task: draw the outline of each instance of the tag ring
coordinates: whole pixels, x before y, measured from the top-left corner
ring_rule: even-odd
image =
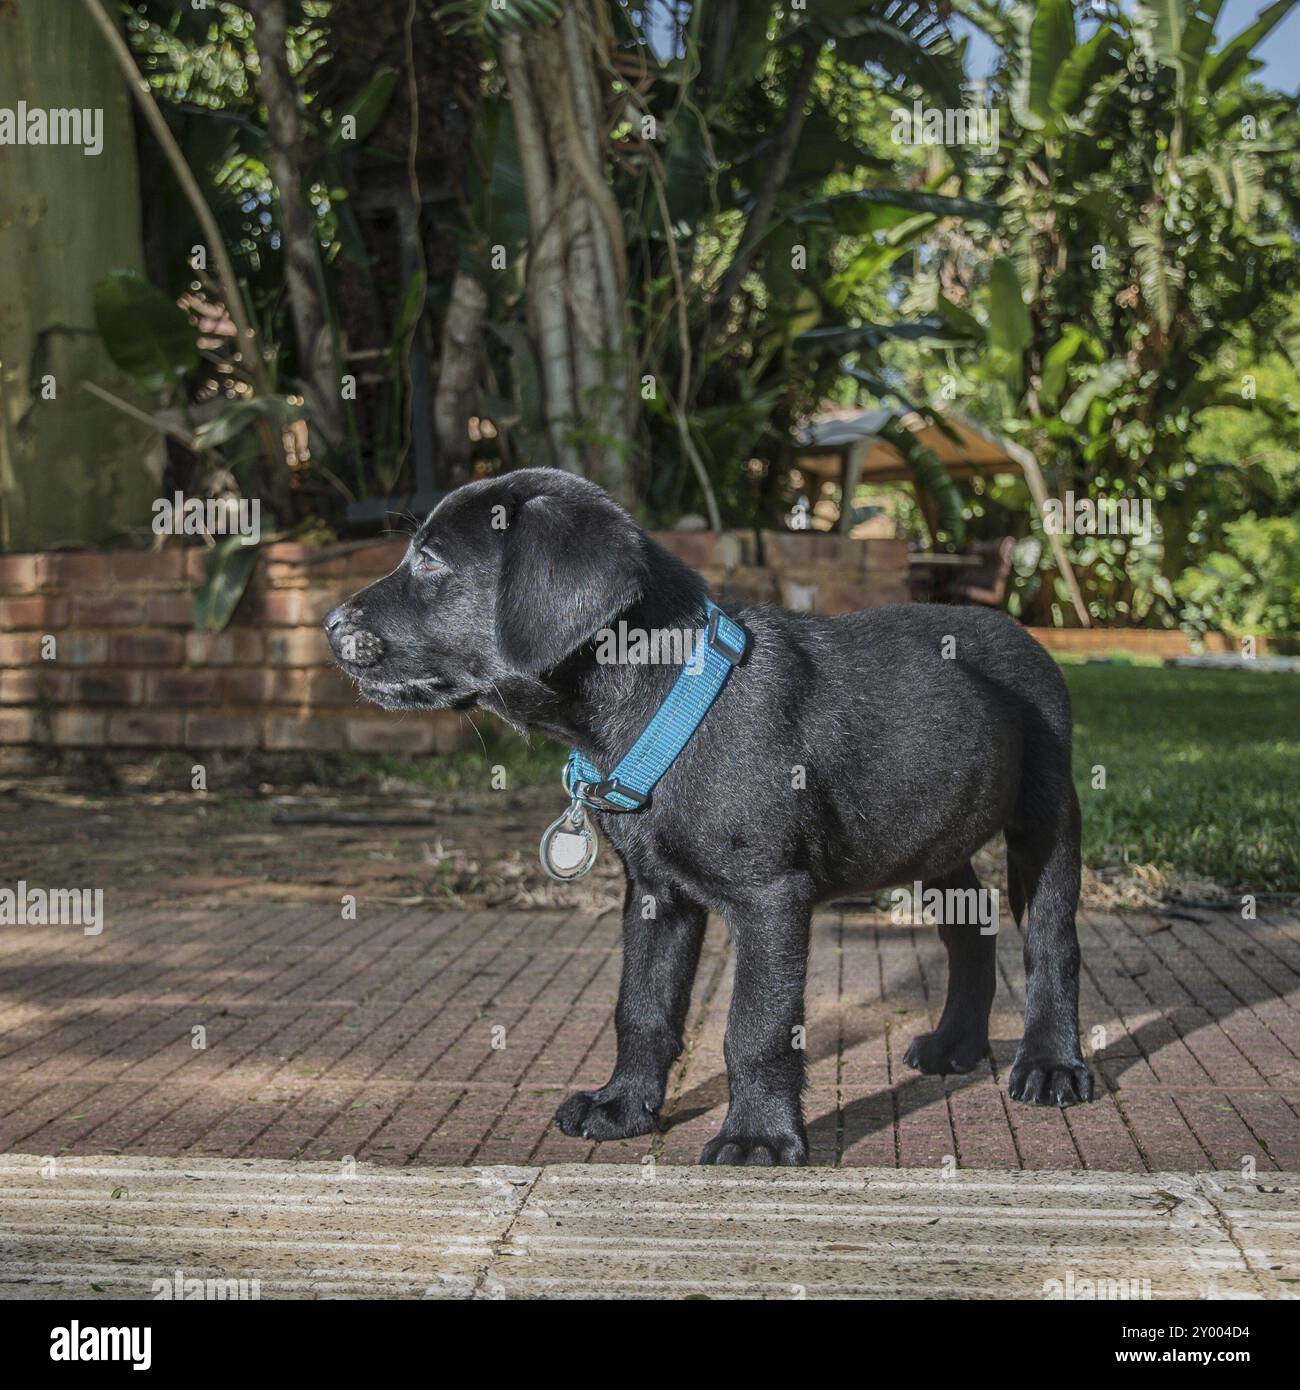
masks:
[[[555,881],[568,882],[584,876],[594,864],[597,853],[597,839],[580,802],[575,799],[567,810],[549,826],[543,835],[539,848],[539,858],[545,872]],[[563,842],[579,840],[579,847]],[[564,841],[557,843],[557,838],[562,836]]]

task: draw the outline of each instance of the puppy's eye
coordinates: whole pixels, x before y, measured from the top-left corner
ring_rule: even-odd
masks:
[[[426,547],[421,547],[416,553],[412,563],[412,568],[424,574],[435,574],[447,568],[446,564],[439,557]]]

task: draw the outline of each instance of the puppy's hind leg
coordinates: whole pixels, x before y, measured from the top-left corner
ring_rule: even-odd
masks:
[[[1073,785],[1065,783],[1054,816],[1033,826],[1008,827],[1007,840],[1011,871],[1023,886],[1027,908],[1024,948],[1026,1003],[1024,1035],[1009,1075],[1008,1090],[1013,1099],[1029,1104],[1068,1105],[1093,1099],[1094,1080],[1082,1056],[1078,1024],[1078,1001],[1080,956],[1075,919],[1080,885],[1080,811]]]
[[[944,920],[939,929],[948,957],[947,999],[936,1031],[916,1037],[903,1056],[906,1064],[928,1075],[971,1072],[987,1052],[989,1017],[996,986],[996,930],[984,935],[977,913],[966,913],[964,922]],[[963,869],[948,877],[928,881],[924,887],[965,892],[967,902],[976,902],[969,890],[979,893],[980,883],[969,863]],[[945,913],[945,918],[959,914]]]

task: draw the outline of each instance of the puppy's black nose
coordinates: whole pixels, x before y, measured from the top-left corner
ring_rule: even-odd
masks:
[[[341,604],[332,609],[326,616],[324,620],[324,627],[327,634],[331,634],[344,623],[347,615],[347,604]]]

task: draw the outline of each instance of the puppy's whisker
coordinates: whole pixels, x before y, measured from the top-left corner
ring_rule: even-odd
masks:
[[[470,724],[477,736],[482,747],[485,760],[490,756],[486,746],[486,743],[478,726],[471,716],[467,712],[462,715]]]
[[[503,709],[506,713],[507,718],[510,718],[508,706],[495,680],[494,678],[489,682],[501,703]]]

